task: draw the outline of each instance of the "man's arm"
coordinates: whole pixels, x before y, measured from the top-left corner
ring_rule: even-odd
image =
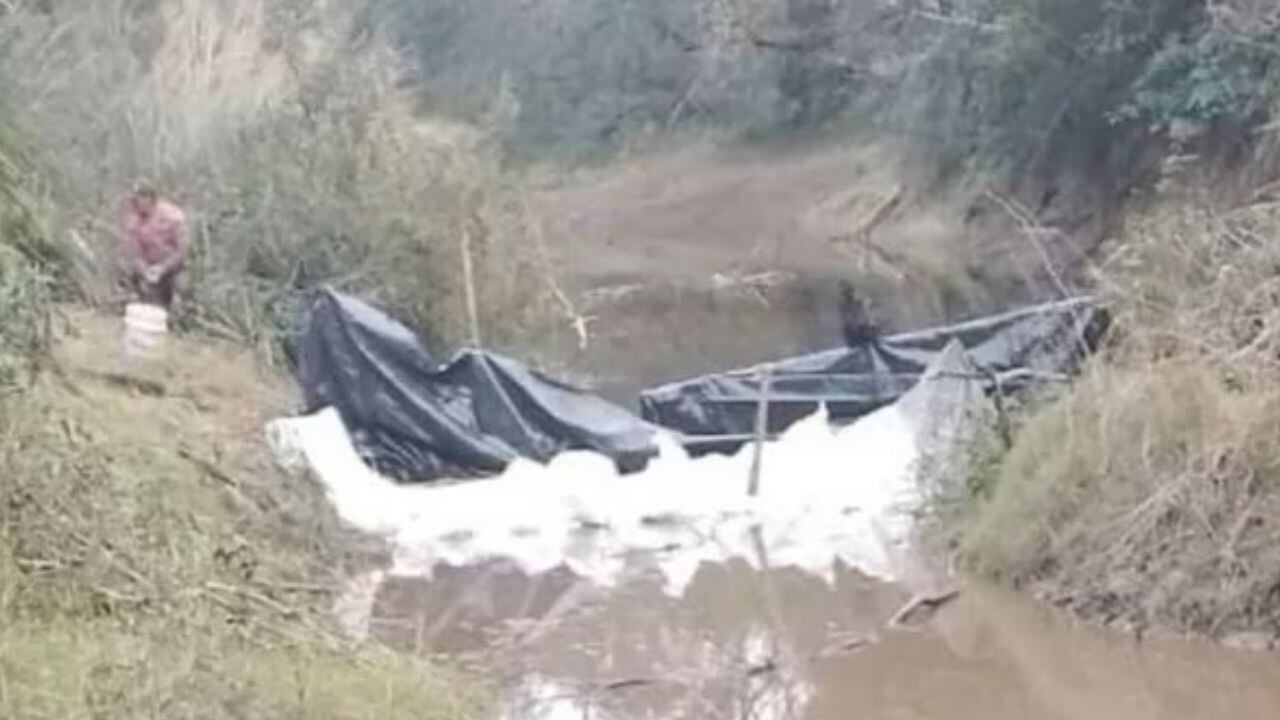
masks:
[[[165,260],[159,264],[160,274],[167,275],[177,270],[185,263],[189,248],[188,224],[185,214],[179,208],[173,207],[169,211],[169,215],[166,219],[169,224],[168,230],[171,234],[173,250]]]

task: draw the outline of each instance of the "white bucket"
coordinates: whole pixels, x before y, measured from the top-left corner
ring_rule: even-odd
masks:
[[[155,360],[163,353],[168,332],[168,311],[161,307],[142,303],[130,303],[126,308],[124,323],[124,353],[126,358],[132,360]]]

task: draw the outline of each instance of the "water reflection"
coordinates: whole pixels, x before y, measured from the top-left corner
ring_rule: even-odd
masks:
[[[1236,653],[1205,644],[1168,641],[1137,644],[1126,638],[1071,625],[1056,614],[1005,593],[973,586],[929,622],[917,628],[885,628],[910,594],[847,569],[837,572],[834,585],[793,570],[757,574],[744,565],[703,566],[682,599],[664,596],[659,579],[638,578],[613,591],[598,590],[563,571],[531,579],[503,565],[439,572],[431,582],[410,578],[386,578],[373,599],[370,630],[404,651],[441,654],[477,663],[506,682],[509,692],[502,709],[502,720],[678,720],[709,719],[758,720],[841,719],[850,717],[1009,720],[1030,718],[1147,719],[1280,717],[1280,662],[1273,656]]]

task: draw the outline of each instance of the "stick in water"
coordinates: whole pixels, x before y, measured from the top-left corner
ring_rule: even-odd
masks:
[[[763,446],[768,434],[768,412],[773,370],[771,365],[765,365],[762,369],[760,375],[760,393],[758,401],[754,443],[754,452],[750,475],[748,492],[750,497],[758,496],[762,468],[763,454]]]

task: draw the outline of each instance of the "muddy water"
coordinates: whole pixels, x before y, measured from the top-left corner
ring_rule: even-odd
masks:
[[[1071,624],[1056,613],[1000,591],[973,586],[930,617],[889,629],[890,620],[909,598],[904,591],[848,571],[839,572],[834,586],[796,572],[753,573],[747,567],[703,567],[683,599],[663,597],[658,583],[639,579],[611,591],[593,588],[562,573],[531,579],[498,566],[440,573],[432,582],[409,578],[385,580],[375,598],[370,632],[406,651],[439,654],[471,663],[502,680],[506,698],[495,714],[503,720],[755,719],[764,720],[871,718],[1151,720],[1280,717],[1280,659],[1270,655],[1235,652],[1212,645],[1169,640],[1142,642]]]

